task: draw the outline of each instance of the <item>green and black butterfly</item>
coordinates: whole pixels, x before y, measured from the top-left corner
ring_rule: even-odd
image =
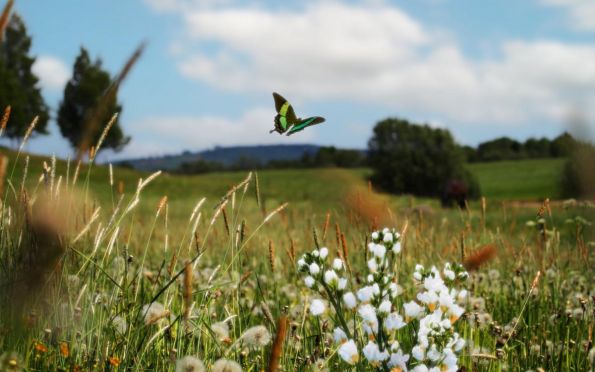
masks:
[[[322,117],[311,117],[303,119],[297,117],[292,107],[287,100],[277,93],[273,93],[276,110],[278,114],[274,117],[275,128],[270,131],[270,133],[277,132],[282,135],[287,132],[287,136],[291,135],[304,129],[307,127],[322,123],[326,120]]]

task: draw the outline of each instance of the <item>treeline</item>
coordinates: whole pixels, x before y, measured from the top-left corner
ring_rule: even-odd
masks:
[[[552,140],[545,138],[529,138],[523,143],[507,137],[503,137],[481,143],[476,148],[469,146],[462,146],[467,162],[486,162],[508,160],[515,160],[539,158],[551,158],[568,157],[576,144],[575,140],[569,133],[565,132]]]
[[[195,161],[182,163],[174,172],[188,174],[198,174],[222,171],[230,171],[260,169],[313,168],[335,167],[346,168],[350,168],[363,167],[367,165],[367,156],[365,151],[346,149],[339,149],[333,146],[321,147],[313,154],[305,151],[299,159],[291,160],[272,160],[265,163],[256,157],[246,156],[242,156],[232,163],[228,165],[221,162],[199,159]]]

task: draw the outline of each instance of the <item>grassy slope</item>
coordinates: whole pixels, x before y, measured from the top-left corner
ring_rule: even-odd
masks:
[[[365,176],[370,173],[368,169],[292,169],[290,170],[265,170],[259,172],[260,186],[268,208],[272,207],[279,202],[303,203],[323,207],[331,206],[341,200],[345,191],[354,186],[365,186]],[[560,159],[540,159],[536,160],[510,161],[470,164],[469,168],[478,177],[482,190],[482,194],[490,200],[538,200],[547,197],[554,199],[558,196],[558,178],[564,162]],[[144,193],[144,197],[156,202],[164,195],[168,195],[170,202],[185,205],[191,210],[193,202],[187,200],[196,200],[204,196],[214,201],[218,200],[232,185],[238,183],[247,175],[246,171],[217,173],[195,176],[161,175]],[[100,200],[109,201],[113,198],[110,193],[108,168],[104,166],[96,166],[91,173],[89,186],[91,190]],[[126,195],[133,192],[140,177],[147,177],[148,174],[127,169],[116,169],[114,177],[114,190],[120,180],[124,183]],[[28,184],[35,184],[41,172],[43,160],[49,162],[48,158],[31,156],[29,167]],[[21,181],[24,161],[22,154],[12,179],[14,183]],[[66,162],[57,161],[57,174],[66,174]],[[79,176],[79,185],[85,184],[86,170],[82,170]],[[3,150],[2,152],[14,159],[14,154]],[[14,163],[10,162],[8,169],[9,176]],[[74,164],[71,164],[70,174],[72,178]]]
[[[560,173],[564,163],[564,159],[538,159],[534,160],[508,161],[470,164],[469,168],[477,177],[480,183],[483,195],[490,199],[525,200],[535,200],[547,198],[556,199],[559,195],[559,189],[558,182]]]

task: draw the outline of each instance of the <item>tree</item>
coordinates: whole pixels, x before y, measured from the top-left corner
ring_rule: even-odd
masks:
[[[401,119],[390,118],[380,122],[375,126],[373,135],[368,144],[369,165],[375,170],[372,179],[373,183],[387,191],[395,193],[411,193],[416,195],[437,197],[445,194],[450,183],[454,181],[463,182],[466,186],[467,197],[475,197],[479,195],[479,187],[471,175],[464,167],[464,156],[460,148],[453,139],[449,131],[444,129],[434,129],[427,125],[417,125]]]
[[[62,135],[68,140],[73,148],[77,149],[83,142],[85,136],[89,136],[93,144],[97,143],[103,131],[103,127],[87,128],[92,115],[100,115],[97,119],[99,123],[106,125],[114,113],[121,112],[122,107],[117,101],[117,95],[113,95],[112,99],[105,103],[107,107],[97,108],[98,104],[101,98],[113,83],[108,72],[102,68],[102,62],[98,57],[93,63],[86,49],[81,47],[80,53],[75,60],[72,77],[68,82],[64,90],[64,96],[59,108],[57,121]],[[102,145],[102,149],[110,148],[119,152],[131,139],[124,135],[118,119],[108,133]]]
[[[28,54],[31,44],[31,39],[28,35],[24,22],[18,15],[12,14],[0,46],[0,110],[9,105],[11,106],[11,116],[6,129],[6,134],[9,138],[18,139],[24,137],[28,127],[34,117],[40,116],[34,131],[39,134],[47,134],[47,125],[49,118],[49,110],[43,99],[40,89],[37,85],[39,80],[33,73],[31,69],[36,59]]]
[[[477,154],[480,161],[489,161],[512,160],[520,159],[525,157],[523,146],[523,144],[507,137],[503,137],[481,143],[478,147]]]

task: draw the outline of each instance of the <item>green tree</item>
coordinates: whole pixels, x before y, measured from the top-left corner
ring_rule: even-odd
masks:
[[[373,135],[368,144],[368,161],[374,172],[372,179],[374,184],[389,192],[398,193],[410,193],[415,195],[436,197],[444,195],[450,183],[456,181],[465,183],[466,197],[475,197],[479,195],[479,187],[471,175],[464,167],[464,156],[460,147],[456,144],[448,130],[431,128],[427,125],[417,125],[402,119],[389,118],[380,122],[375,126]]]
[[[35,116],[40,116],[34,131],[40,134],[47,134],[47,125],[49,118],[49,110],[43,99],[38,83],[39,79],[33,74],[32,67],[36,59],[29,55],[31,44],[31,39],[28,35],[24,22],[17,14],[12,14],[0,46],[0,110],[9,105],[12,107],[10,119],[6,129],[6,136],[13,139],[18,139],[24,136],[29,125]]]
[[[107,124],[114,113],[121,112],[122,107],[117,101],[117,94],[113,95],[109,101],[105,102],[106,107],[97,108],[99,101],[113,83],[109,73],[102,68],[102,61],[98,58],[93,62],[86,49],[81,47],[80,53],[75,60],[72,77],[68,82],[64,90],[64,96],[59,108],[57,121],[62,135],[69,141],[75,150],[84,142],[84,136],[88,136],[93,144],[97,143],[104,127],[88,128],[92,115],[102,115],[96,120],[103,125]],[[110,148],[118,152],[131,140],[123,132],[118,119],[108,133],[102,145],[102,149]]]

